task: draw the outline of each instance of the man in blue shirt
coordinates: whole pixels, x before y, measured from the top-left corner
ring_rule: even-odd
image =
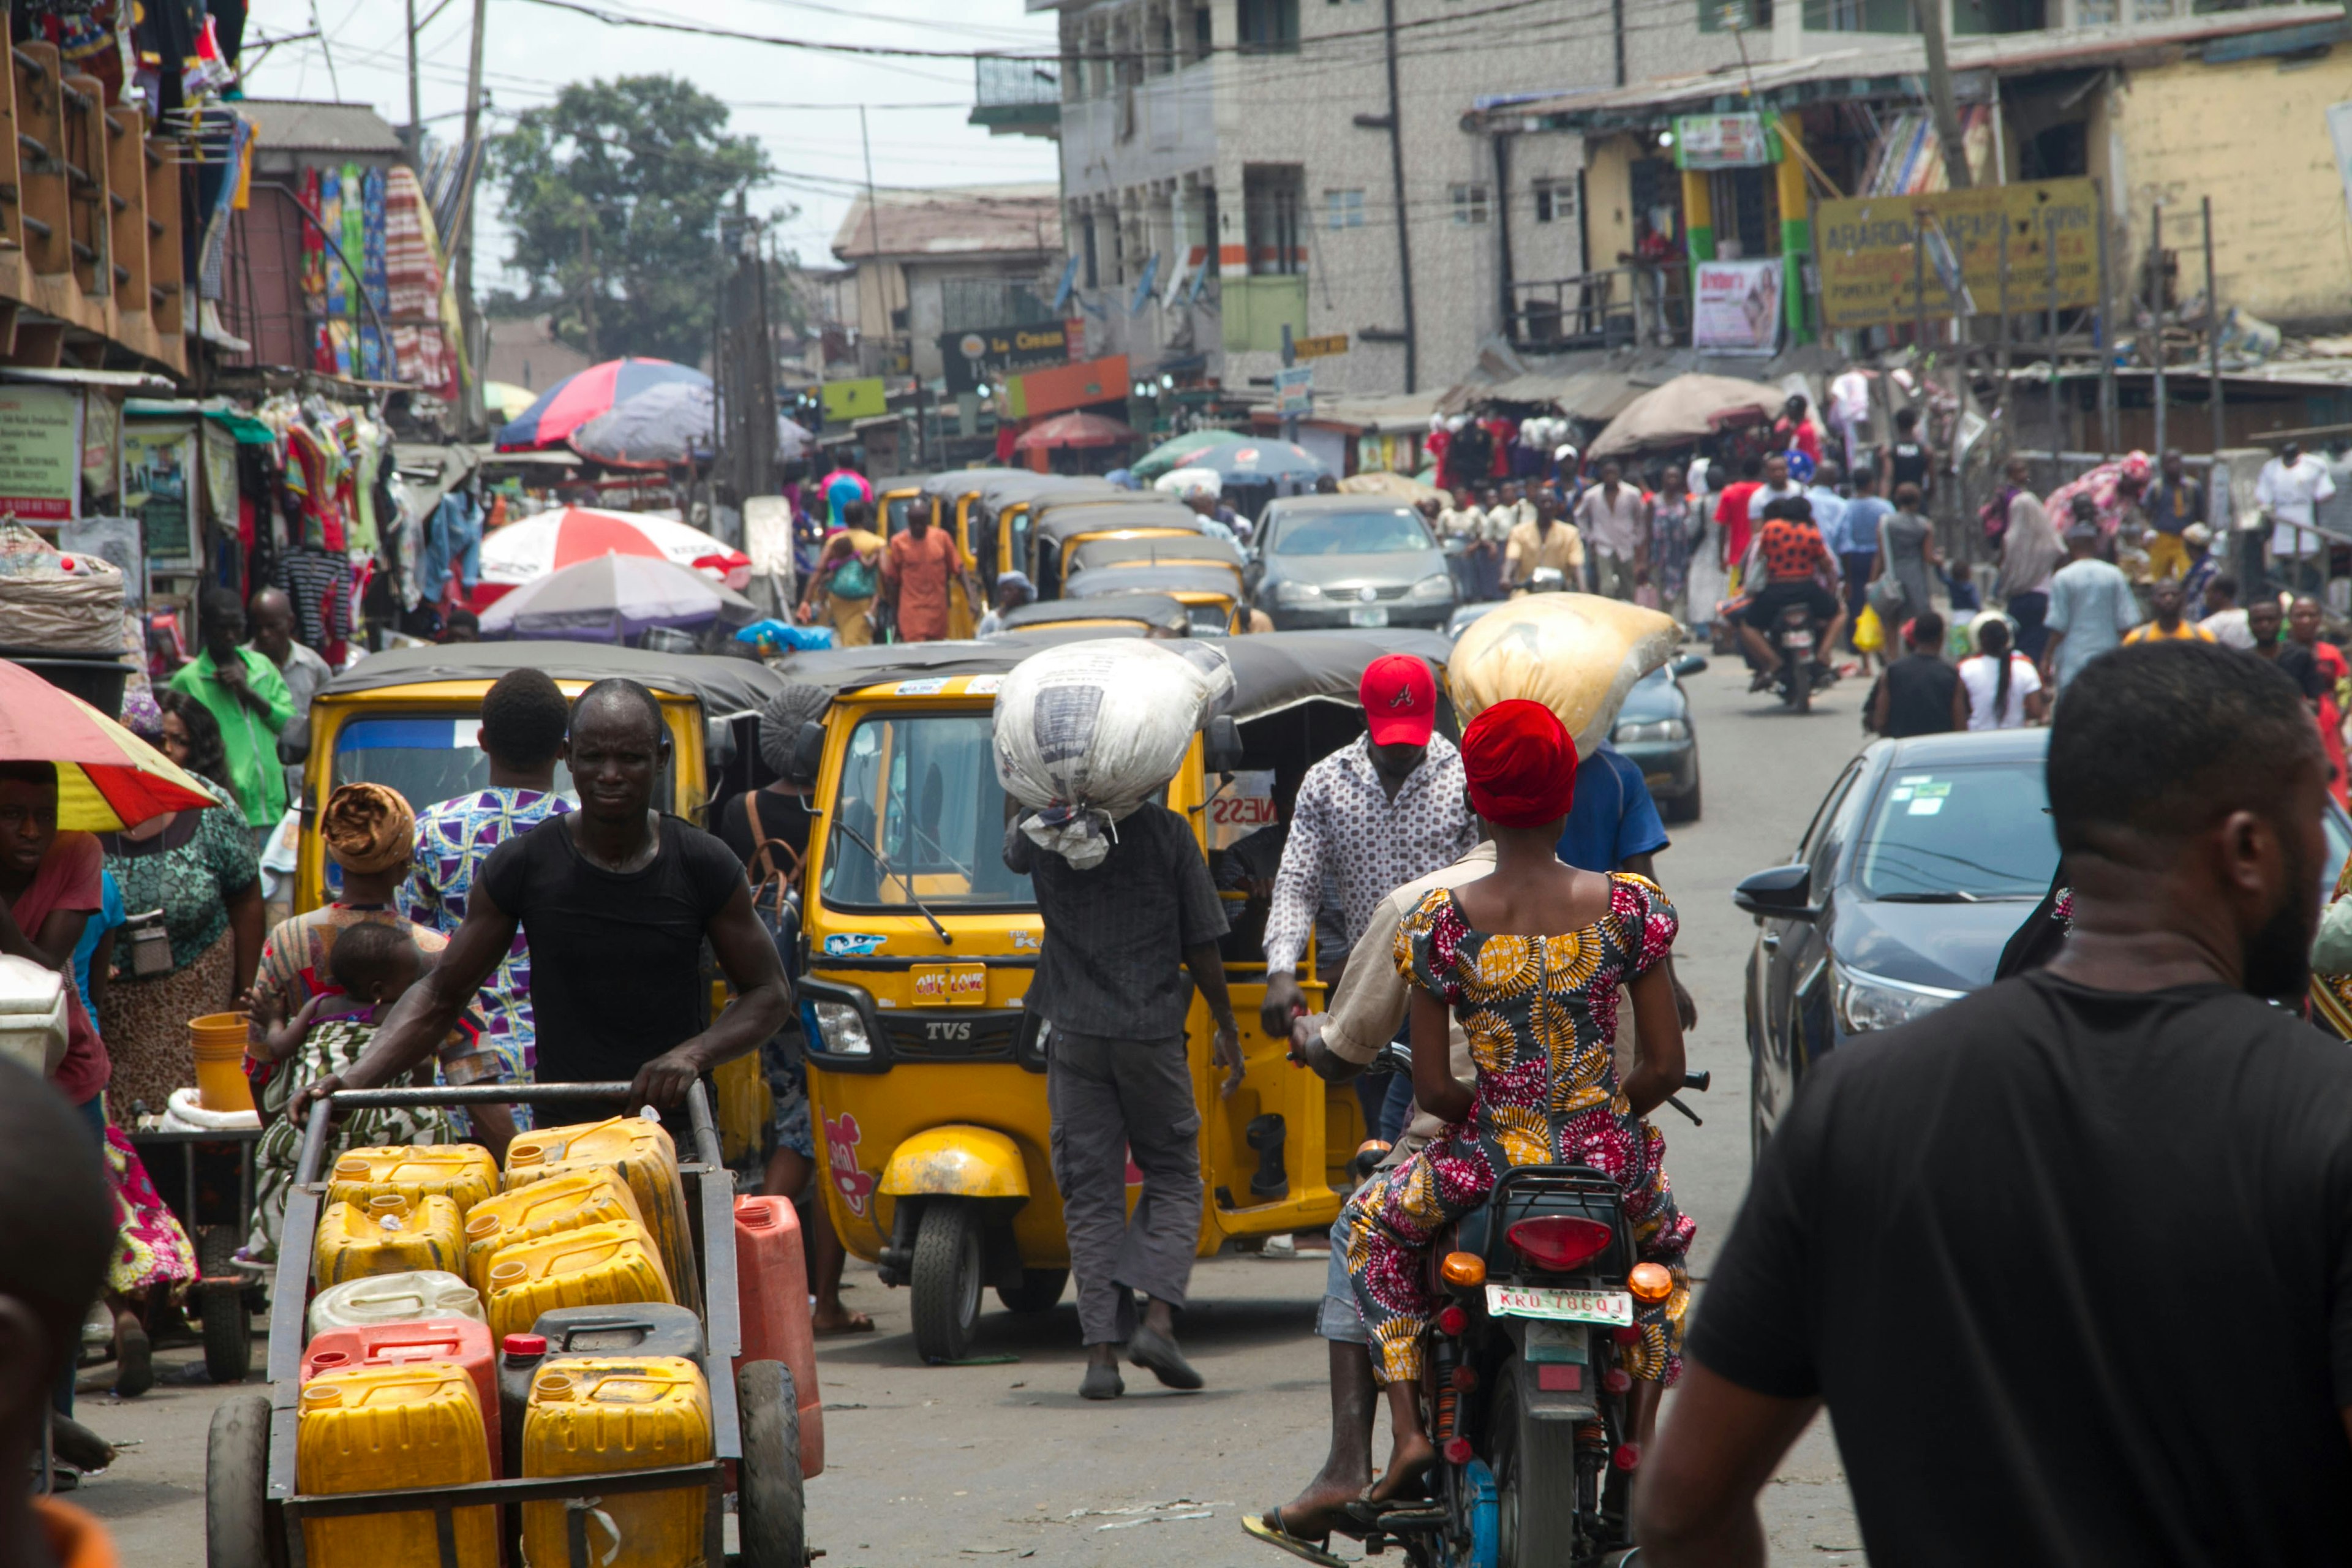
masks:
[[[1852,479],[1853,497],[1844,502],[1835,536],[1824,526],[1824,539],[1840,561],[1848,603],[1848,636],[1866,603],[1866,590],[1877,552],[1880,522],[1895,509],[1878,494],[1880,479],[1874,468],[1858,468]]]
[[[1595,872],[1626,871],[1657,882],[1654,856],[1671,844],[1640,768],[1605,740],[1579,763],[1572,802],[1556,853],[1567,864]],[[1676,977],[1675,990],[1685,1030],[1696,1027],[1696,1003]],[[1624,1010],[1620,1017],[1630,1026],[1631,1010]]]

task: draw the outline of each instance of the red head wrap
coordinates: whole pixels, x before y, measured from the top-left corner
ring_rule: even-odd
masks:
[[[1496,703],[1480,713],[1464,733],[1461,748],[1471,804],[1482,816],[1502,827],[1537,827],[1566,816],[1572,804],[1579,757],[1573,740],[1549,708],[1532,700],[1510,700]]]

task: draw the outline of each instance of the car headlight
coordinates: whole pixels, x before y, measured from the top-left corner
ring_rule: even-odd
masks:
[[[1324,597],[1324,591],[1319,584],[1307,582],[1283,581],[1276,584],[1276,603],[1286,605],[1295,605],[1320,602]]]
[[[1893,1028],[1916,1020],[1959,998],[1965,993],[1900,984],[1842,968],[1835,968],[1833,978],[1833,1000],[1843,1031],[1851,1035]]]
[[[1451,577],[1444,574],[1434,574],[1421,579],[1412,585],[1405,596],[1411,602],[1426,604],[1448,602],[1455,595]]]
[[[861,1012],[853,1005],[813,999],[810,1003],[824,1052],[841,1056],[871,1056],[873,1047]]]
[[[1682,741],[1688,738],[1690,731],[1686,722],[1679,718],[1657,721],[1624,723],[1616,726],[1612,736],[1613,742],[1620,745]]]

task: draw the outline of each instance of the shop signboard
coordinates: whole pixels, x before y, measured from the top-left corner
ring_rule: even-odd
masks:
[[[947,391],[953,395],[979,391],[1010,374],[1068,363],[1071,356],[1069,333],[1064,321],[989,328],[940,334],[938,339]]]
[[[2008,226],[2009,308],[2018,314],[2095,306],[2098,299],[2097,197],[2092,180],[2083,177],[1914,195],[1871,196],[1822,202],[1814,216],[1823,322],[1831,328],[1848,329],[1914,321],[1921,313],[1916,283],[1926,275],[1925,315],[1947,319],[1954,312],[1954,294],[1980,312],[1999,310],[2000,233]],[[1958,290],[1941,276],[1932,240],[1926,258],[1914,258],[1914,232],[1920,214],[1930,215],[1929,235],[1939,231],[1958,264]],[[2048,258],[2054,245],[2057,265],[2053,301]]]
[[[1783,261],[1779,258],[1748,260],[1712,260],[1695,263],[1694,348],[1725,353],[1769,355],[1777,351],[1782,317]]]
[[[1296,338],[1293,342],[1294,356],[1300,360],[1343,355],[1349,352],[1349,334],[1338,333]]]
[[[1314,379],[1312,364],[1277,369],[1274,377],[1277,414],[1284,418],[1301,417],[1311,414]]]
[[[1759,112],[1680,116],[1674,121],[1676,167],[1691,170],[1756,167],[1776,163],[1779,154],[1774,135]]]
[[[79,516],[82,395],[79,388],[16,384],[0,385],[0,516],[10,514],[33,524],[56,524]]]
[[[164,574],[194,572],[196,564],[196,524],[194,510],[197,482],[197,432],[194,422],[125,422],[123,511],[141,520],[149,569]]]
[[[824,419],[827,424],[844,424],[856,419],[881,416],[888,413],[884,378],[877,377],[825,382],[822,386]]]
[[[1010,411],[1014,418],[1034,418],[1107,402],[1126,400],[1130,382],[1128,358],[1123,354],[1036,371],[1012,378],[1008,385]]]

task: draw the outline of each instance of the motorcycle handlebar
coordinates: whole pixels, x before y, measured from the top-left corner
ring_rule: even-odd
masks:
[[[1688,1089],[1704,1092],[1709,1089],[1712,1072],[1705,1070],[1698,1071],[1686,1071],[1684,1077],[1684,1087]]]

